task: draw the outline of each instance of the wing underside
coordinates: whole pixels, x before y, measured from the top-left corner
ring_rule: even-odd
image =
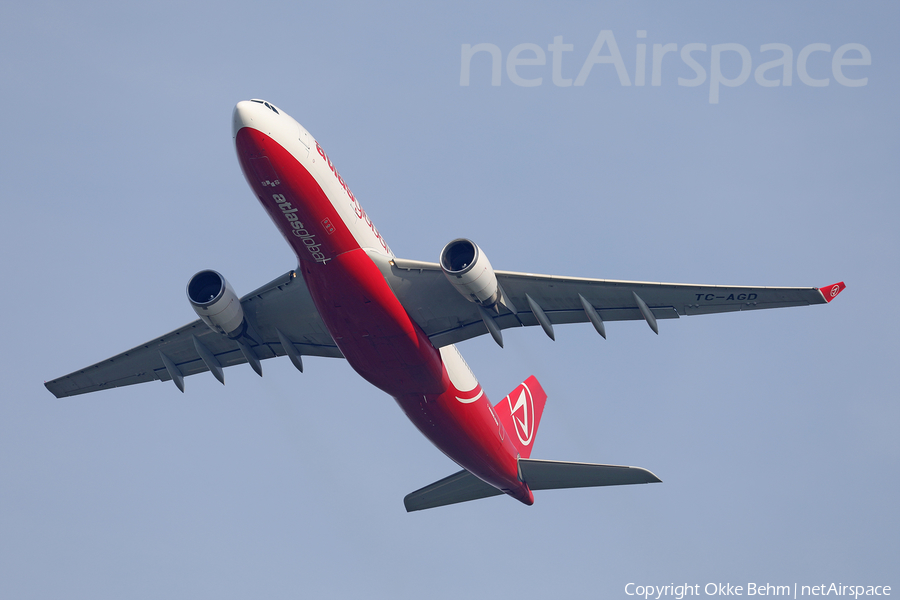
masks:
[[[542,316],[548,321],[545,330],[557,324],[592,322],[600,331],[606,321],[645,320],[655,329],[655,321],[683,316],[824,304],[844,289],[843,283],[828,287],[829,298],[818,288],[799,288],[681,284],[579,278],[496,271],[497,280],[508,303],[498,313],[489,315],[499,329],[514,327],[541,325]],[[489,332],[483,313],[478,306],[457,293],[446,279],[438,264],[394,258],[389,268],[395,291],[410,314],[438,347],[455,343]]]
[[[113,357],[44,384],[58,398],[156,380],[165,381],[211,370],[201,355],[201,348],[207,349],[219,366],[224,367],[286,355],[289,350],[282,345],[280,331],[288,343],[293,345],[297,355],[309,355],[341,358],[342,354],[325,327],[299,274],[291,271],[243,297],[241,303],[245,315],[260,339],[242,339],[243,350],[238,342],[212,330],[199,319],[169,333]]]
[[[553,325],[591,322],[605,338],[605,321],[644,320],[657,332],[657,321],[685,316],[827,303],[845,288],[843,282],[826,288],[751,287],[659,283],[579,278],[495,271],[505,302],[496,313],[487,311],[457,293],[436,263],[395,259],[378,265],[403,306],[438,348],[491,332],[500,343],[499,330],[514,327],[539,325],[553,338]],[[58,398],[156,380],[174,380],[183,390],[183,377],[211,370],[223,380],[221,368],[248,362],[261,374],[260,360],[289,354],[299,369],[299,355],[343,357],[324,324],[300,275],[292,270],[240,299],[243,311],[257,337],[234,340],[211,330],[199,319],[169,333],[113,357],[44,384]]]

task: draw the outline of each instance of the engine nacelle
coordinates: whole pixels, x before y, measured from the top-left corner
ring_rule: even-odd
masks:
[[[244,316],[240,301],[231,286],[223,276],[214,270],[205,270],[197,273],[189,281],[187,285],[187,296],[194,310],[203,321],[213,330],[230,337],[236,338],[243,334],[246,329]]]
[[[445,246],[440,255],[440,265],[446,277],[455,288],[459,292],[469,300],[486,307],[494,307],[500,298],[500,291],[494,271],[489,261],[481,249],[473,242],[467,239],[461,238],[452,241]]]

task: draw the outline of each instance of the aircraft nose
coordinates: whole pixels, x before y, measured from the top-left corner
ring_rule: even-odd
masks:
[[[244,127],[252,126],[253,122],[253,115],[257,108],[251,101],[240,101],[235,107],[233,113],[233,136],[237,135],[238,131]]]

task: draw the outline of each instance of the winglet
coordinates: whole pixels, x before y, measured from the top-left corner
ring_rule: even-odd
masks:
[[[820,294],[821,292],[826,302],[830,302],[832,300],[842,291],[846,288],[845,282],[840,282],[832,285],[819,288]]]

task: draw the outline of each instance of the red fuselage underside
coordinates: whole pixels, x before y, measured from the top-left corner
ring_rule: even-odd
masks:
[[[339,348],[351,366],[366,380],[394,397],[407,416],[425,436],[453,460],[476,475],[526,504],[534,503],[531,491],[518,478],[515,448],[506,436],[498,436],[498,426],[485,396],[473,403],[460,403],[456,397],[462,393],[452,385],[440,354],[417,324],[409,317],[378,268],[359,245],[326,194],[306,168],[279,144],[260,131],[244,127],[236,136],[237,153],[244,173],[262,205],[297,255],[300,270],[318,311]]]

